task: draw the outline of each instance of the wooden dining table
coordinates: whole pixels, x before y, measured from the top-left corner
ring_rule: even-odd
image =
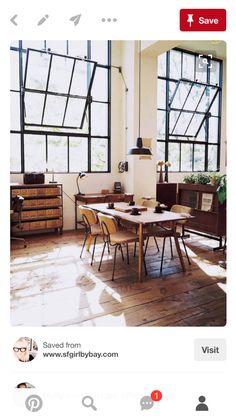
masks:
[[[186,270],[176,231],[176,224],[178,221],[187,219],[189,215],[168,211],[164,211],[161,213],[155,213],[153,208],[147,208],[135,205],[135,207],[139,209],[139,215],[132,215],[131,212],[132,208],[125,202],[114,203],[114,209],[108,208],[108,203],[89,204],[85,206],[88,207],[94,210],[94,211],[103,213],[114,217],[118,219],[127,221],[134,224],[138,227],[139,246],[138,261],[138,278],[140,282],[142,281],[143,269],[143,260],[144,256],[143,251],[143,247],[144,227],[150,225],[156,224],[161,225],[165,223],[169,223],[173,229],[173,236],[180,261],[183,272]]]

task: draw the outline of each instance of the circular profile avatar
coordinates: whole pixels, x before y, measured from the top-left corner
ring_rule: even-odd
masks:
[[[35,388],[33,385],[27,382],[24,382],[17,384],[16,388],[19,389],[28,389]]]
[[[28,362],[34,360],[35,356],[36,356],[38,351],[38,347],[36,343],[33,339],[26,337],[20,337],[15,343],[13,347],[13,352],[18,361],[23,362]]]

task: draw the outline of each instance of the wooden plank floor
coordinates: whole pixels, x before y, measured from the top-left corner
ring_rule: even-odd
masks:
[[[187,271],[183,274],[174,248],[174,260],[170,256],[169,243],[166,244],[165,259],[162,277],[159,272],[160,256],[151,238],[146,258],[148,273],[141,284],[137,282],[138,260],[132,256],[134,246],[130,245],[130,265],[123,261],[118,253],[115,281],[111,281],[111,273],[113,261],[113,253],[105,255],[101,272],[97,272],[103,243],[97,242],[94,265],[90,267],[91,253],[84,250],[83,260],[79,256],[84,235],[79,232],[64,232],[62,236],[50,233],[27,238],[27,249],[16,242],[12,243],[11,264],[11,320],[13,326],[124,326],[224,326],[226,322],[226,271],[217,264],[223,258],[222,251],[213,252],[212,248],[217,245],[215,241],[194,235],[185,241],[192,262],[190,268],[185,258]],[[157,241],[161,249],[162,240]]]

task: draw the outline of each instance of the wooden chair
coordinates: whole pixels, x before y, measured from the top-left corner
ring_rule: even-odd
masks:
[[[153,199],[148,199],[147,201],[147,199],[142,201],[142,206],[144,206],[148,208],[155,208],[159,203],[159,201],[156,201],[156,200],[152,198]]]
[[[169,238],[176,237],[176,230],[177,226],[173,227],[162,226],[156,225],[151,225],[153,226],[148,226],[146,229],[146,235],[150,237],[163,238],[163,242],[161,260],[160,269],[160,273],[162,273],[164,259],[164,255],[165,245],[166,238]],[[147,240],[144,253],[144,257],[145,257],[147,249],[148,237]],[[173,258],[172,244],[170,241],[171,245],[171,252]],[[180,256],[178,253],[179,258],[180,260]]]
[[[188,255],[186,246],[184,240],[184,232],[185,234],[184,228],[186,224],[188,221],[186,218],[185,220],[181,220],[177,222],[177,227],[181,227],[182,232],[181,233],[177,232],[178,239],[179,238],[181,238],[185,252],[189,265],[191,265],[191,262]],[[173,212],[186,215],[190,217],[191,216],[192,208],[190,207],[177,204],[176,204],[171,207],[170,211]],[[171,252],[172,250],[172,246],[171,237],[170,239],[171,247]],[[173,251],[172,253],[172,258],[173,256]]]
[[[83,206],[79,206],[79,210],[83,220],[85,228],[85,236],[83,244],[81,251],[80,258],[82,257],[83,251],[87,241],[89,237],[93,238],[94,241],[91,262],[91,266],[93,265],[94,255],[96,243],[98,236],[103,236],[103,233],[97,217],[96,212],[89,208]]]
[[[110,246],[115,248],[112,276],[112,280],[114,280],[115,267],[116,263],[117,250],[119,249],[121,251],[122,259],[124,260],[122,245],[126,246],[127,258],[127,262],[129,265],[129,251],[128,244],[138,242],[139,238],[137,234],[131,231],[123,229],[119,229],[118,224],[115,218],[111,216],[105,215],[101,213],[98,213],[98,217],[102,228],[104,244],[103,248],[100,262],[98,270],[100,271],[102,263],[104,253],[106,246]],[[145,270],[146,270],[145,260],[144,262]]]
[[[154,209],[159,203],[160,202],[152,198],[153,199],[144,200],[142,203],[142,205],[148,208],[152,208]],[[149,242],[149,238],[151,237],[148,232],[144,229],[144,235],[146,235],[147,241],[146,240],[145,252],[144,252],[146,255],[146,250]],[[156,239],[156,236],[153,236],[153,238],[155,242],[157,249],[158,253],[160,251],[159,246]]]

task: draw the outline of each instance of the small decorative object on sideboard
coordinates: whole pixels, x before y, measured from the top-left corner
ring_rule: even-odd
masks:
[[[123,191],[122,187],[121,182],[114,182],[114,187],[113,192],[116,193],[122,193]]]
[[[170,166],[171,168],[171,163],[168,161],[166,161],[165,164],[165,175],[164,182],[168,183],[168,170]]]
[[[159,183],[163,183],[164,182],[163,177],[163,167],[165,164],[166,163],[162,160],[161,160],[157,162],[157,166],[160,168],[159,173]]]

